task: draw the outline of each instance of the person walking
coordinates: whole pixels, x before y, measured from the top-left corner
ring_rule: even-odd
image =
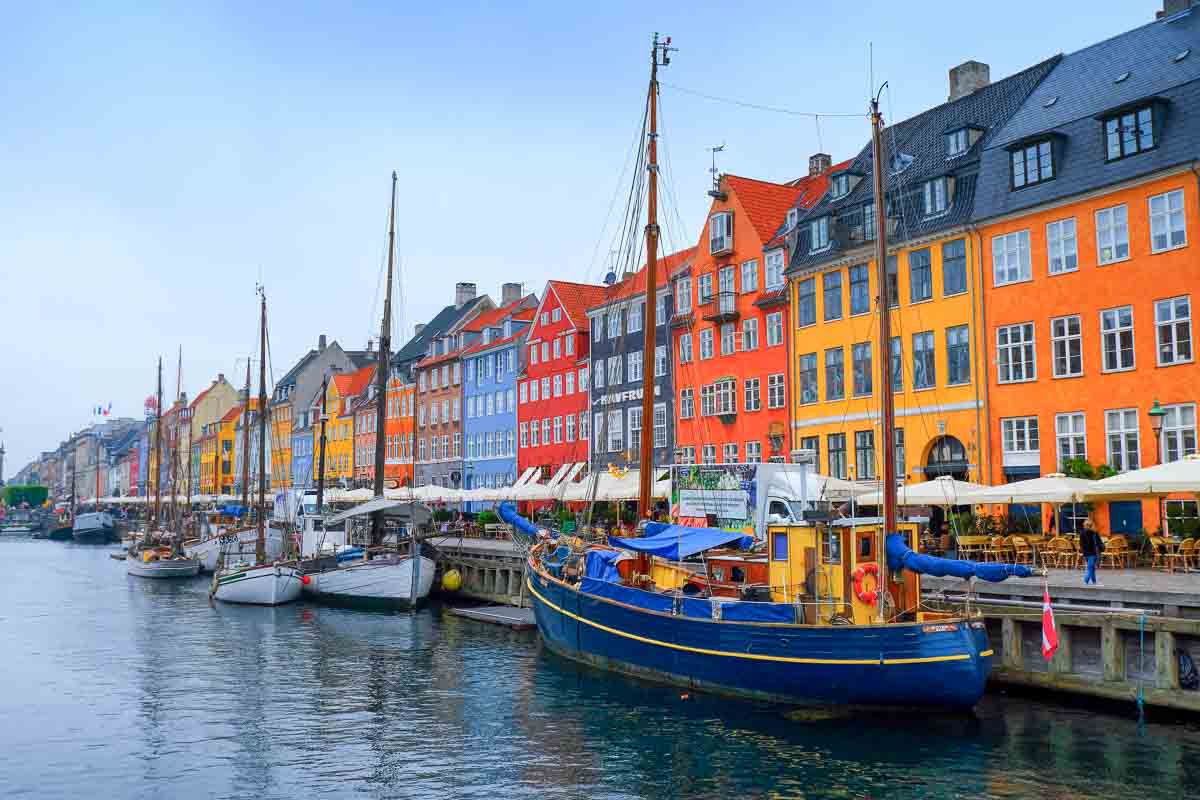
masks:
[[[1096,566],[1105,548],[1104,544],[1095,528],[1091,518],[1084,521],[1079,541],[1080,551],[1086,561],[1086,570],[1084,580],[1084,584],[1100,585],[1096,579]]]

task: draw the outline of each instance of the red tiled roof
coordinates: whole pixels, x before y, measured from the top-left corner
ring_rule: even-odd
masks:
[[[230,409],[221,420],[222,423],[230,422],[234,422],[243,414],[244,404],[238,404]]]
[[[833,166],[829,169],[814,176],[807,176],[791,181],[783,187],[793,191],[792,199],[778,213],[774,213],[765,233],[758,223],[754,222],[753,213],[748,206],[741,188],[736,189],[739,198],[749,214],[766,247],[779,246],[785,237],[774,235],[785,220],[787,210],[794,206],[804,210],[816,204],[828,189],[830,175],[848,168],[852,162],[847,160]],[[727,176],[742,181],[749,181],[749,179]],[[759,205],[763,210],[767,210],[765,206]],[[752,195],[755,190],[749,187]],[[767,184],[773,186],[780,186],[776,184]]]
[[[635,273],[610,287],[601,287],[605,290],[601,299],[597,302],[593,303],[591,307],[602,305],[620,299],[644,294],[646,290],[646,271],[644,263]],[[697,249],[693,246],[662,257],[657,261],[656,279],[657,287],[666,287],[671,275],[690,263]]]
[[[529,301],[530,296],[526,295],[507,305],[483,312],[465,326],[462,330],[473,331],[480,331],[485,327],[492,327],[497,326],[506,318],[511,316],[515,319],[527,320],[532,319],[535,308],[521,309],[521,304]]]
[[[555,280],[551,280],[548,284],[548,291],[553,290],[565,312],[578,330],[585,331],[589,329],[588,319],[586,313],[587,309],[604,301],[605,294],[609,287],[597,284],[588,284]]]
[[[354,372],[335,375],[334,379],[337,390],[341,398],[360,394],[367,386],[375,370],[375,365],[369,365]]]

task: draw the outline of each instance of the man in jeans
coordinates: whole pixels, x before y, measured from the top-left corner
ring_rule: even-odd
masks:
[[[1096,567],[1100,557],[1104,550],[1104,544],[1096,530],[1091,519],[1084,520],[1083,529],[1079,537],[1080,550],[1086,562],[1085,584],[1099,585],[1096,579]]]

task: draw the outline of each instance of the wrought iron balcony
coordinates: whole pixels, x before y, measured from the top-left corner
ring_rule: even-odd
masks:
[[[726,291],[717,293],[714,298],[715,302],[706,310],[703,319],[717,323],[737,320],[740,316],[737,307],[737,292]]]

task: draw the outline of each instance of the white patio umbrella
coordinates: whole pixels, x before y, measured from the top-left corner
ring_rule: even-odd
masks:
[[[901,486],[897,493],[897,504],[901,506],[936,506],[943,507],[973,504],[976,493],[989,487],[979,484],[956,480],[948,476],[940,476],[929,481]],[[860,505],[879,505],[882,501],[882,489],[859,495],[855,501]]]
[[[1160,496],[1177,493],[1200,494],[1200,455],[1189,455],[1182,459],[1124,473],[1094,482],[1085,495],[1089,499],[1109,500],[1124,497],[1139,497]]]
[[[974,504],[1034,504],[1047,503],[1057,505],[1080,502],[1084,499],[1086,493],[1095,485],[1095,481],[1068,477],[1061,473],[1054,473],[1046,476],[990,487],[985,487],[973,494],[970,501]]]

